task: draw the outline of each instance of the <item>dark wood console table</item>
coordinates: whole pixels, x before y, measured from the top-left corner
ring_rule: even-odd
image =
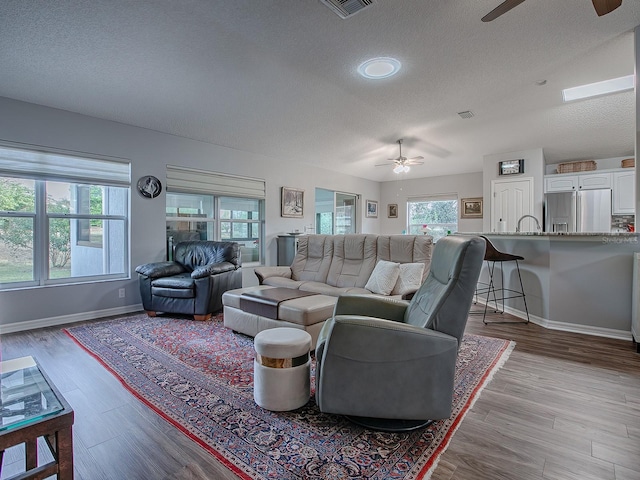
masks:
[[[74,412],[35,360],[31,356],[0,362],[1,406],[0,421],[0,474],[2,470],[2,458],[6,448],[25,443],[25,472],[11,477],[6,480],[28,480],[41,479],[53,475],[57,475],[58,480],[73,480],[73,462],[72,426],[74,421]],[[37,441],[40,436],[44,438],[55,460],[38,466]]]

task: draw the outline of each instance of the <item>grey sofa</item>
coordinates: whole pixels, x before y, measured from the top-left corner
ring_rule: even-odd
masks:
[[[348,295],[339,298],[332,318],[326,321],[319,335],[316,347],[316,400],[321,412],[343,414],[363,425],[382,430],[399,430],[416,428],[436,419],[448,418],[451,414],[455,369],[458,349],[463,335],[485,251],[485,242],[481,237],[463,236],[449,236],[438,241],[435,247],[428,277],[409,303],[380,297]]]
[[[432,236],[403,235],[348,234],[350,235],[307,235],[299,237],[297,253],[291,266],[257,267],[255,271],[261,285],[292,288],[336,297],[346,293],[357,293],[368,294],[373,293],[365,287],[377,263],[381,260],[403,264],[412,263],[423,263],[422,281],[426,278],[429,271],[433,241]],[[400,296],[409,297],[417,288],[412,291],[408,291]]]
[[[241,260],[239,243],[233,242],[198,241],[179,242],[174,248],[174,261],[149,263],[138,266],[135,271],[139,274],[139,284],[143,307],[149,316],[155,316],[157,312],[175,313],[193,315],[196,320],[207,320],[214,313],[222,309],[222,295],[227,290],[240,288],[242,283]]]
[[[423,264],[422,278],[418,278],[416,286],[404,285],[397,294],[388,296],[397,299],[408,298],[419,288],[429,271],[433,243],[432,236],[354,234],[350,235],[305,235],[299,237],[298,251],[291,266],[277,266],[259,267],[255,269],[260,285],[225,292],[223,296],[225,326],[237,332],[251,336],[269,328],[286,327],[303,329],[311,334],[313,348],[324,321],[331,316],[338,296],[345,294],[373,294],[365,287],[378,262],[384,260],[409,267],[416,264]],[[277,319],[244,310],[242,306],[243,297],[263,290],[282,287],[315,293],[315,295],[279,303]]]

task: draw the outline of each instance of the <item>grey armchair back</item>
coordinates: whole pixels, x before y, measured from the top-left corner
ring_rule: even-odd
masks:
[[[430,272],[427,278],[410,303],[405,313],[404,323],[427,328],[447,334],[456,338],[460,344],[466,324],[473,296],[468,293],[475,290],[481,267],[486,245],[482,237],[468,242],[471,238],[462,236],[451,236],[436,243],[438,254],[433,255]],[[478,253],[482,256],[478,263]]]
[[[202,320],[210,318],[212,314],[222,309],[222,294],[228,290],[242,287],[241,257],[239,244],[235,242],[189,241],[176,244],[174,252],[174,261],[149,263],[137,267],[136,271],[139,275],[139,284],[143,307],[149,316],[155,316],[157,312],[175,313],[193,315],[195,319]]]
[[[366,295],[344,295],[339,298],[332,318],[325,323],[316,346],[316,400],[321,412],[342,414],[368,427],[386,430],[399,430],[416,428],[430,421],[449,417],[451,412],[457,354],[465,327],[485,252],[485,241],[479,237],[453,235],[438,241],[433,252],[430,273],[410,302]]]

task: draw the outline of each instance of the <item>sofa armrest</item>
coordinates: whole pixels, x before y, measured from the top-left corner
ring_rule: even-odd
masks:
[[[187,270],[182,265],[176,262],[166,261],[168,262],[161,262],[149,263],[137,266],[135,271],[140,274],[152,278],[156,278],[170,276],[185,272]]]
[[[292,273],[291,268],[287,266],[268,266],[264,267],[258,267],[253,270],[259,280],[259,284],[262,285],[265,279],[271,277],[275,277],[292,278]]]
[[[408,302],[401,300],[371,295],[347,295],[339,296],[334,309],[334,316],[343,315],[355,315],[363,317],[373,317],[400,322],[404,321],[404,315],[408,305]]]
[[[191,277],[194,279],[202,278],[213,275],[217,275],[222,273],[237,270],[238,266],[230,262],[222,262],[218,263],[210,264],[204,266],[198,267],[191,273]]]

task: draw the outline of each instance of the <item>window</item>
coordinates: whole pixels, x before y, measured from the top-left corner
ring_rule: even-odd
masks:
[[[322,234],[345,234],[356,233],[356,215],[357,195],[353,194],[332,191],[320,188],[316,188],[315,211],[316,221],[315,232]]]
[[[182,193],[168,192],[167,197],[167,258],[171,259],[174,245],[182,241],[203,240],[231,241],[240,243],[243,264],[261,262],[262,216],[263,201],[259,199],[228,197],[221,197],[205,194]]]
[[[426,197],[408,201],[407,205],[408,217],[408,233],[416,235],[425,233],[432,236],[435,242],[449,233],[457,231],[458,207],[458,201],[456,197],[450,196],[440,196],[436,197]]]
[[[263,253],[265,184],[264,180],[167,165],[167,193],[166,197],[167,231],[167,258],[172,259],[174,246],[181,241],[194,240],[232,241],[240,243],[242,264],[246,265],[252,263],[262,263]]]
[[[11,288],[83,281],[93,281],[108,278],[126,278],[128,274],[128,241],[129,164],[12,147],[0,145],[0,288]]]

